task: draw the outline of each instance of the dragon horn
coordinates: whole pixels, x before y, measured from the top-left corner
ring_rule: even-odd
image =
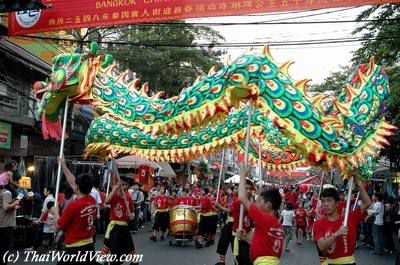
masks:
[[[375,60],[374,56],[371,56],[369,64],[369,69],[367,75],[369,76],[373,73],[375,66]]]
[[[269,49],[269,45],[265,45],[263,49],[262,54],[266,56],[270,61],[274,61]]]
[[[96,42],[92,42],[90,45],[90,49],[89,54],[93,56],[95,56],[98,50],[98,44]]]
[[[104,60],[104,61],[101,65],[101,66],[103,69],[107,67],[112,63],[113,57],[111,54],[106,54]]]
[[[232,60],[230,55],[228,55],[225,60],[224,63],[225,66],[228,66],[232,64]]]
[[[289,67],[295,62],[288,60],[290,61],[287,61],[280,66],[279,68],[281,72],[287,76],[289,75],[288,73]]]

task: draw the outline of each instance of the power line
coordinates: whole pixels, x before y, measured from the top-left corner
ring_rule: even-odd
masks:
[[[166,47],[189,48],[214,48],[221,47],[219,48],[227,47],[225,48],[236,47],[252,47],[263,46],[267,43],[261,42],[246,42],[224,43],[198,43],[192,44],[162,43],[136,42],[125,42],[105,41],[101,41],[97,43],[112,45],[126,45],[142,47]],[[269,42],[268,44],[271,46],[286,46],[301,45],[324,44],[343,43],[354,42],[358,42],[376,40],[399,39],[400,36],[382,36],[378,37],[373,37],[369,38],[361,37],[341,38],[319,39],[297,40],[290,41],[290,40],[275,42]],[[54,37],[46,37],[26,35],[22,35],[19,37],[32,38],[43,39],[57,41],[62,41],[79,42],[74,40],[58,38]],[[81,41],[84,43],[89,43],[92,41]]]
[[[147,23],[137,24],[134,26],[144,27],[155,26],[178,27],[186,27],[191,25],[198,26],[238,26],[245,25],[243,26],[250,25],[252,26],[257,25],[291,25],[314,24],[330,24],[353,23],[359,23],[378,22],[382,22],[387,21],[392,22],[396,22],[400,21],[400,18],[391,18],[393,19],[387,18],[389,19],[376,19],[354,20],[325,20],[303,21],[289,21],[287,22],[279,20],[280,21],[263,21],[241,22],[207,22],[185,23],[181,22],[173,23]],[[282,20],[288,20],[287,18]],[[103,27],[98,29],[104,29]]]

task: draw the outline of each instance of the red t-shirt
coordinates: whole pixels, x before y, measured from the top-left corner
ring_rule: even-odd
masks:
[[[297,195],[296,193],[292,191],[293,192],[287,192],[285,195],[286,201],[291,203],[294,208],[298,207],[297,206]]]
[[[304,227],[306,226],[306,222],[305,217],[306,219],[306,214],[307,214],[304,208],[297,208],[295,212],[295,216],[296,226],[300,227]]]
[[[129,218],[127,209],[125,201],[123,199],[119,193],[120,192],[116,192],[112,198],[110,202],[110,220],[119,221],[123,221],[128,222]],[[131,195],[130,195],[128,191],[126,191],[125,194],[130,210],[131,214],[134,210],[134,206]]]
[[[155,197],[154,198],[154,199],[157,209],[168,209],[169,207],[169,197],[165,195],[159,195]]]
[[[341,199],[338,203],[337,212],[338,210],[339,215],[341,215],[345,213],[344,210],[346,206],[346,201],[342,200]]]
[[[194,206],[194,198],[187,196],[181,196],[183,197],[179,197],[177,201],[177,205],[185,205]]]
[[[192,199],[193,197],[194,206],[199,206],[200,204],[200,197],[198,196],[194,196],[193,194],[193,196]]]
[[[92,196],[88,195],[78,199],[71,202],[64,210],[62,216],[58,219],[57,223],[60,229],[65,232],[65,238],[64,240],[65,244],[70,244],[75,243],[79,241],[93,237],[95,233],[95,229],[93,223],[96,218],[97,214],[96,201]]]
[[[253,220],[255,227],[253,237],[251,242],[250,251],[251,257],[254,262],[258,257],[267,256],[272,256],[280,258],[282,251],[284,232],[281,224],[278,219],[274,216],[262,211],[256,207],[256,203],[252,203],[248,210],[248,216]]]
[[[339,236],[336,240],[326,252],[326,256],[331,259],[335,259],[341,257],[352,256],[354,253],[356,241],[357,227],[361,222],[363,220],[363,216],[360,209],[357,209],[349,213],[348,226],[348,232],[347,236]],[[341,215],[337,220],[333,221],[328,221],[327,217],[323,217],[315,222],[313,230],[315,240],[317,241],[322,238],[328,237],[337,231],[342,226],[344,219],[344,215]]]
[[[171,208],[177,205],[178,205],[178,203],[179,199],[177,198],[169,197],[169,207]]]
[[[312,207],[316,209],[317,207],[318,202],[318,198],[314,196],[313,195],[311,202],[312,200]]]
[[[207,213],[213,211],[213,205],[209,196],[207,194],[206,196],[202,196],[200,199],[200,209],[201,213]]]
[[[239,228],[240,208],[241,203],[240,202],[238,198],[239,197],[234,197],[234,199],[231,205],[230,206],[231,211],[231,215],[233,219],[232,230],[235,231]],[[251,225],[250,219],[248,218],[246,209],[244,209],[243,229],[248,232],[250,231]]]

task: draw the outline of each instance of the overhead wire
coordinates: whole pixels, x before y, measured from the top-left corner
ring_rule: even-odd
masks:
[[[259,46],[263,46],[266,44],[263,42],[246,42],[224,43],[204,43],[182,44],[182,45],[175,43],[161,43],[139,42],[117,41],[102,41],[98,42],[102,44],[119,45],[126,45],[144,47],[179,47],[177,48],[185,47],[189,48],[204,47],[208,48],[221,47],[238,47]],[[317,39],[295,40],[275,41],[267,43],[271,46],[286,46],[299,45],[322,44],[342,43],[351,42],[359,42],[371,40],[375,40],[396,39],[400,38],[400,36],[381,36],[377,37],[372,37],[368,38],[362,37],[329,38],[325,39]],[[52,37],[46,37],[26,35],[21,35],[21,37],[30,38],[34,38],[50,40],[57,41],[68,41],[75,42],[74,40]],[[89,43],[92,41],[82,41],[85,43]]]

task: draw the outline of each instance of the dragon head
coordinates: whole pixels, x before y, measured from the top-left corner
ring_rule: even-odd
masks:
[[[110,55],[95,57],[98,49],[98,44],[93,42],[88,53],[80,53],[80,49],[76,49],[73,53],[56,55],[52,60],[52,72],[48,81],[38,81],[34,83],[33,90],[35,97],[41,100],[38,112],[39,116],[45,115],[51,120],[56,120],[59,115],[59,111],[68,96],[70,102],[88,103],[90,96],[90,91],[93,80],[100,67],[106,67],[112,60],[112,56]]]

